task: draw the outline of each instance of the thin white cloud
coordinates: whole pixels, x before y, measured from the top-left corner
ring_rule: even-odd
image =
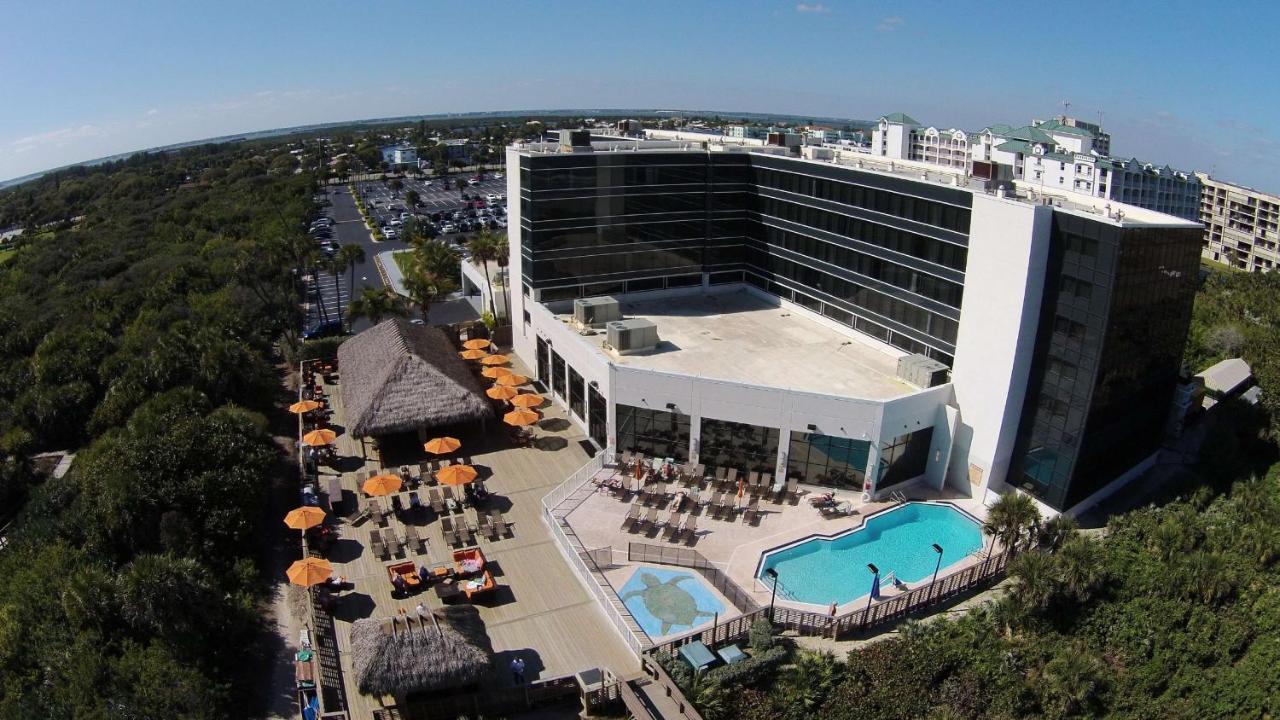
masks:
[[[155,108],[150,108],[146,113],[147,116],[154,116],[158,114],[159,114],[159,110]]]
[[[891,32],[902,26],[904,22],[903,18],[899,16],[889,16],[881,19],[879,23],[874,28],[879,32]]]
[[[85,124],[78,127],[69,127],[18,138],[11,143],[19,152],[37,147],[51,145],[62,145],[68,142],[85,138],[100,137],[106,134],[102,128],[89,124]]]
[[[796,12],[805,13],[814,13],[821,14],[830,12],[830,9],[821,2],[815,3],[809,3],[801,2],[795,6]]]

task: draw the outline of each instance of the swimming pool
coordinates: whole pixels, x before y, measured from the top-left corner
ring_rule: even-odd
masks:
[[[688,631],[712,622],[717,613],[724,613],[725,606],[699,576],[691,572],[642,566],[633,573],[619,592],[620,598],[644,631],[651,639]]]
[[[816,538],[766,552],[763,556],[757,575],[767,586],[772,582],[764,572],[770,568],[778,572],[778,595],[786,599],[826,606],[833,602],[840,606],[870,592],[873,576],[866,564],[871,563],[878,567],[882,584],[891,573],[903,582],[910,583],[931,578],[939,557],[932,545],[943,547],[942,568],[949,567],[984,545],[978,521],[948,505],[912,502],[869,518],[861,528],[832,538]]]

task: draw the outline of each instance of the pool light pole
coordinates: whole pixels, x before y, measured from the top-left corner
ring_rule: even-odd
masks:
[[[865,628],[869,619],[869,613],[872,602],[878,596],[879,580],[879,570],[877,566],[871,563],[867,563],[867,567],[873,574],[873,582],[872,589],[868,597],[868,602],[864,611],[864,615],[862,625]]]
[[[937,554],[937,562],[930,586],[930,595],[932,599],[934,587],[936,586],[936,581],[944,551],[942,547],[937,542],[930,545]]]
[[[774,609],[778,583],[778,574],[775,568],[769,568],[765,570],[765,574],[772,580],[772,588],[771,599],[769,609],[769,619],[772,624],[774,621]]]

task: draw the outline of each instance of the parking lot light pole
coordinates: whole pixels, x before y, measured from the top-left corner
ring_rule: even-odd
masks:
[[[864,615],[862,625],[865,628],[869,618],[869,612],[876,593],[873,592],[868,595],[868,602],[864,611]],[[879,585],[879,570],[877,566],[871,563],[867,563],[867,567],[873,574],[873,590]]]
[[[940,569],[940,565],[943,555],[943,549],[937,542],[930,545],[937,554],[937,561],[934,574],[930,586],[930,597],[932,598],[934,589],[936,585],[937,576]]]
[[[769,611],[769,618],[771,623],[774,623],[775,612],[774,611],[778,582],[778,572],[773,568],[767,568],[764,573],[772,580],[772,590]]]

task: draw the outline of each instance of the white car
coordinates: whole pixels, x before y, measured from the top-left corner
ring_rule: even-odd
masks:
[[[448,222],[443,224],[441,228],[441,232],[446,234],[451,233],[455,233],[459,231],[457,225],[451,222]]]
[[[478,181],[473,178],[472,179],[468,179],[467,184],[470,186],[474,186],[478,184]]]
[[[385,238],[390,239],[396,239],[398,236],[396,229],[387,229],[384,234]]]
[[[422,183],[424,188],[428,188],[433,187],[433,181],[427,180]]]
[[[388,225],[394,227],[398,226],[402,224],[401,219],[393,217],[388,221]]]
[[[493,203],[497,201],[498,197],[495,193],[488,193],[485,200],[489,203]]]
[[[493,179],[498,180],[500,180],[504,178],[504,174],[500,172],[496,173],[494,173],[493,178]]]

